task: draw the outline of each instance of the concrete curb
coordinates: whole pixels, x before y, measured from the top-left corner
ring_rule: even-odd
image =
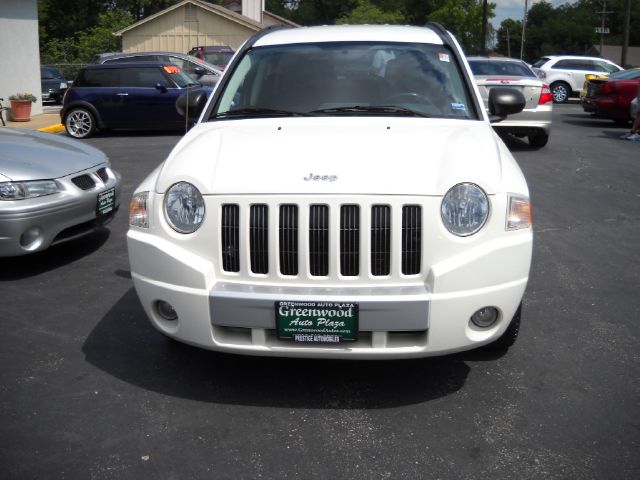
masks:
[[[64,131],[65,129],[63,125],[61,124],[55,124],[57,125],[53,125],[46,127],[45,127],[38,129],[40,131],[50,133],[60,133]]]

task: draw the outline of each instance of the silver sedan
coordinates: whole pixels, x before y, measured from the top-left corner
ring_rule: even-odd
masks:
[[[121,176],[110,167],[110,162],[104,153],[79,141],[56,135],[23,129],[0,128],[0,257],[24,255],[45,249],[54,244],[77,238],[109,222],[114,216],[119,206]]]
[[[491,87],[510,87],[519,90],[524,96],[526,100],[525,108],[521,113],[510,115],[507,119],[493,125],[498,132],[505,132],[520,137],[527,137],[531,146],[539,148],[547,144],[551,130],[553,98],[549,87],[537,77],[534,71],[525,63],[517,59],[489,57],[469,57],[468,61],[486,107]]]

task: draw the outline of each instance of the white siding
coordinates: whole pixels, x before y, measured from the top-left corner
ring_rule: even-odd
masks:
[[[27,91],[38,97],[38,101],[32,105],[32,114],[42,114],[40,71],[37,5],[37,0],[0,0],[0,63],[3,67],[3,73],[0,77],[0,97],[5,99],[4,105],[8,105],[8,97],[13,94]]]
[[[228,45],[236,49],[251,35],[257,30],[246,27],[233,21],[200,8],[196,9],[195,20],[193,10],[187,11],[184,6],[166,13],[123,34],[123,51],[128,52],[155,51],[170,51],[186,53],[194,46],[215,45]]]

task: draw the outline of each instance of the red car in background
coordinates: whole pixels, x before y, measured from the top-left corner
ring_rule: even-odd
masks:
[[[587,95],[581,99],[584,112],[592,113],[596,116],[613,120],[617,123],[625,124],[633,119],[630,118],[630,106],[631,102],[637,95],[638,84],[640,81],[640,67],[613,73],[606,79],[594,79],[589,81],[587,89]]]

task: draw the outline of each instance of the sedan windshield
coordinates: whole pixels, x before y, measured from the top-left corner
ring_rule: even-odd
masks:
[[[508,61],[473,60],[469,60],[469,64],[474,75],[483,76],[493,75],[508,76],[536,77],[535,73],[525,65],[521,63]]]
[[[258,116],[308,115],[337,116],[403,116],[477,118],[473,104],[455,57],[445,46],[426,44],[342,42],[315,44],[303,44],[257,47],[246,52],[228,80],[210,118],[219,119]]]

